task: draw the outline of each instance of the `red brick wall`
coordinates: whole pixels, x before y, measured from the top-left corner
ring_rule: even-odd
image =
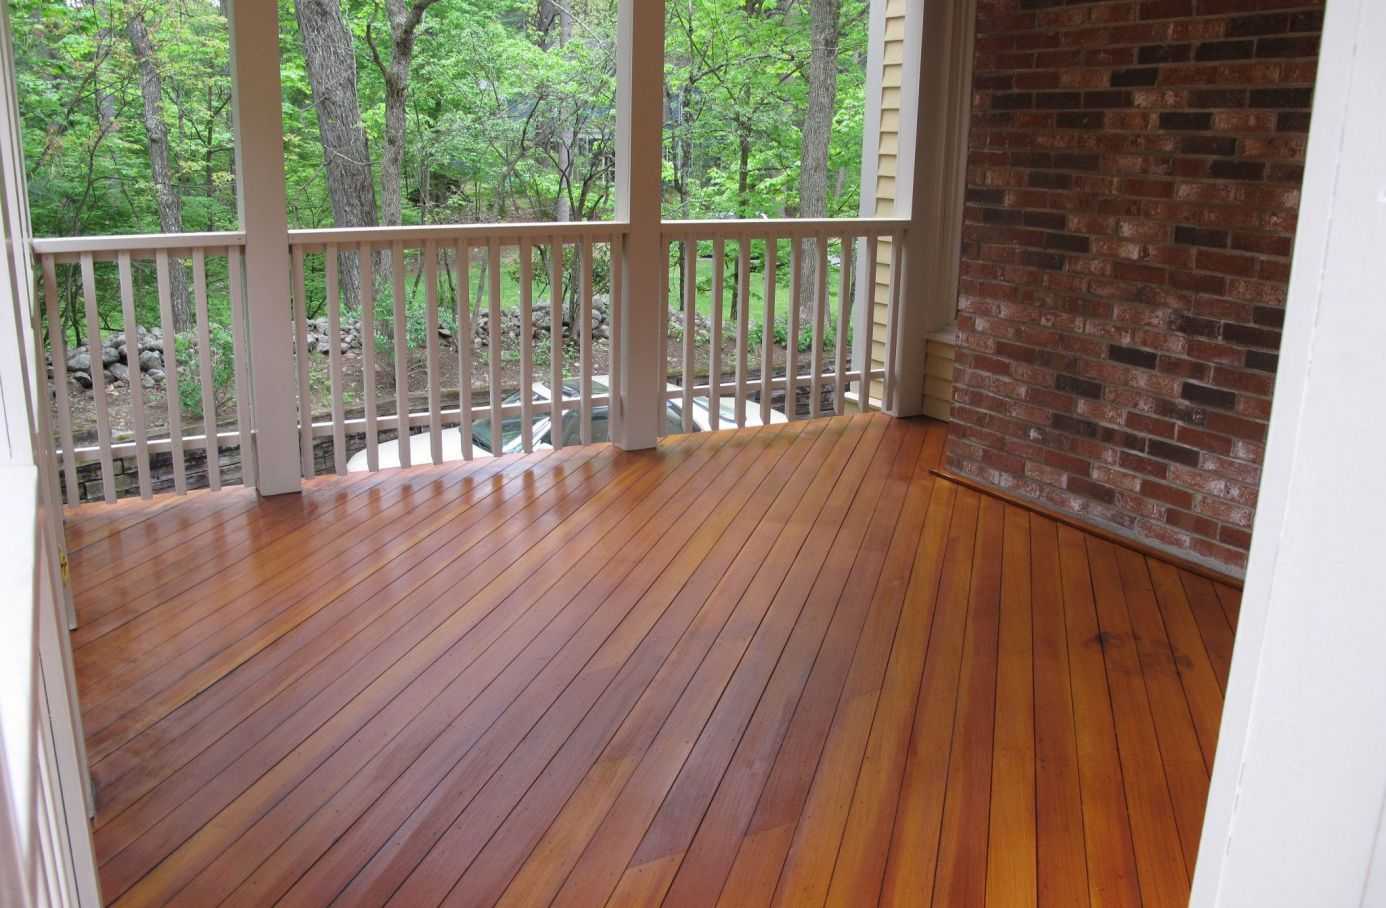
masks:
[[[1291,0],[1131,0],[1085,3],[1050,0],[979,0],[953,419],[947,459],[952,469],[1203,561],[1240,570],[1248,547],[1279,342],[1315,70],[1322,4]]]

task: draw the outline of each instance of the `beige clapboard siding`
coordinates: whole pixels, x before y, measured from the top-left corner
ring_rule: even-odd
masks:
[[[953,373],[955,348],[953,344],[941,339],[930,339],[926,344],[924,414],[933,418],[948,422],[953,388]]]
[[[879,217],[895,215],[896,177],[898,173],[899,118],[903,72],[906,0],[889,0],[886,10],[881,91],[881,117],[878,141],[874,215]],[[953,345],[941,339],[929,341],[926,350],[926,379],[924,412],[933,418],[947,420],[952,393]],[[885,327],[893,244],[886,237],[879,241],[879,257],[874,276],[872,319],[876,327],[871,348],[872,369],[883,369],[885,354]],[[872,383],[869,395],[879,401],[883,391],[880,382]]]

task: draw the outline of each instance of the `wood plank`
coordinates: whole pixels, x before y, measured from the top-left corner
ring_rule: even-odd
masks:
[[[936,500],[933,482],[912,482],[878,582],[872,594],[872,604],[856,648],[837,665],[827,664],[825,672],[800,702],[740,842],[734,835],[722,850],[704,886],[711,895],[720,884],[722,901],[729,904],[769,904],[820,763],[859,765],[864,735],[854,731],[870,725],[905,597],[928,586],[913,573],[922,532],[930,539],[942,540],[951,507],[951,492]],[[941,449],[941,435],[932,434],[921,456],[927,460]],[[934,570],[932,558],[918,561],[928,571]],[[843,777],[850,787],[851,775]]]
[[[350,766],[335,776],[325,765],[293,790],[228,849],[220,854],[180,895],[200,901],[239,900],[263,901],[278,897],[352,819],[380,796],[406,769],[422,764],[419,775],[436,778],[437,763],[454,759],[466,746],[449,728],[487,728],[545,665],[576,641],[580,652],[589,653],[612,629],[601,620],[621,615],[599,612],[600,598],[570,607],[572,593],[602,572],[621,549],[611,540],[622,535],[610,531],[561,578],[574,589],[556,589],[537,581],[513,591],[501,607],[512,606],[521,612],[519,618],[462,671],[443,693],[425,706],[397,735],[349,776]],[[690,455],[625,513],[622,524],[644,527],[667,507],[681,513],[691,502],[676,495],[696,497],[709,482],[725,477],[725,456],[740,451],[744,438],[727,450],[730,438],[723,436],[694,447]],[[259,867],[237,887],[244,867]],[[390,800],[398,804],[398,792]]]
[[[1233,644],[1233,630],[1212,582],[1204,578],[1181,570],[1180,580],[1215,672],[1220,687],[1224,692],[1229,673]]]
[[[1038,901],[1041,906],[1088,905],[1088,882],[1084,841],[1077,741],[1074,719],[1070,661],[1063,614],[1063,589],[1056,523],[1034,514],[1030,517],[1033,612],[1036,782],[1037,878]]]
[[[728,619],[736,601],[730,599],[714,600],[708,594],[744,551],[754,529],[792,500],[786,484],[800,470],[811,475],[821,467],[841,433],[812,431],[786,453],[786,467],[765,477],[747,505],[718,537],[694,538],[699,547],[687,547],[640,598],[642,606],[665,612],[652,648],[643,646],[621,668],[605,694],[576,691],[560,712],[580,719],[566,737],[543,735],[517,749],[498,772],[519,782],[543,777],[526,791],[488,783],[485,791],[471,790],[480,803],[462,803],[462,812],[445,803],[440,826],[428,836],[410,836],[412,855],[385,855],[387,860],[373,861],[346,893],[350,896],[384,900],[415,866],[446,833],[458,840],[477,832],[465,822],[469,816],[491,816],[508,824],[512,831],[504,837],[493,837],[494,847],[508,853],[490,856],[486,863],[524,860],[563,807],[563,803],[624,723],[627,737],[638,733],[628,714],[642,698],[647,704],[678,693]],[[563,879],[546,876],[558,869],[554,863],[530,861],[544,876],[537,884],[556,888]],[[458,841],[453,847],[474,852],[486,844],[484,828],[481,842]],[[601,663],[613,672],[616,668],[603,659]],[[482,771],[470,775],[487,781]]]
[[[1064,607],[1080,777],[1090,900],[1098,904],[1140,905],[1140,894],[1111,703],[1103,654],[1103,642],[1097,618],[1092,577],[1083,533],[1066,526],[1059,526],[1058,533]]]
[[[844,622],[859,629],[868,605],[867,601],[844,602],[844,590],[893,471],[896,488],[908,484],[908,469],[923,440],[923,432],[908,433],[901,429],[890,432],[880,445],[860,487],[846,500],[824,510],[775,598],[804,596],[799,616],[771,674],[771,667],[747,656],[726,689],[712,717],[664,799],[609,899],[616,904],[661,902],[678,868],[678,860],[685,853],[718,788],[726,781],[750,775],[754,766],[771,762],[828,634]],[[769,678],[757,689],[756,673]],[[834,496],[848,488],[840,485]],[[883,556],[886,543],[878,544]]]
[[[303,672],[301,681],[272,696],[276,709],[260,708],[205,750],[182,751],[196,756],[171,774],[158,791],[149,791],[126,809],[110,817],[97,836],[98,855],[114,854],[174,810],[214,810],[220,789],[230,798],[239,790],[227,770],[249,763],[245,776],[252,779],[299,744],[327,716],[331,716],[455,611],[455,604],[439,596],[503,552],[513,537],[490,530],[483,521],[469,539],[463,536],[462,553],[437,572],[408,577],[412,583],[385,587],[390,595],[380,596],[381,589],[368,582],[356,588],[346,601],[352,608],[365,601],[388,609],[338,651],[329,650],[331,657]],[[589,489],[594,474],[584,467],[565,478],[572,503],[566,494],[557,506],[565,511],[576,507]],[[540,502],[540,521],[550,520],[554,505]],[[506,528],[545,525],[518,518],[505,524]],[[196,807],[183,804],[195,792],[201,797]],[[237,683],[244,677],[238,672],[232,677]]]
[[[397,606],[406,593],[455,562],[490,535],[483,517],[521,528],[552,507],[555,499],[564,498],[566,470],[575,469],[578,481],[587,475],[583,466],[596,451],[541,454],[544,471],[518,458],[507,475],[498,471],[485,495],[464,499],[440,516],[437,523],[401,540],[405,550],[348,594],[303,622],[199,696],[174,711],[94,766],[99,792],[98,827],[195,756],[214,768],[246,750],[256,741],[283,725],[301,702],[311,698],[407,622],[427,619],[427,611],[416,614]],[[227,727],[240,731],[235,740],[218,740]],[[242,728],[240,724],[253,715],[255,724]],[[300,701],[293,706],[279,706],[284,700]],[[478,463],[491,467],[490,459]]]
[[[1122,547],[1134,550],[1148,557],[1166,562],[1189,574],[1205,578],[1218,585],[1240,588],[1240,579],[1108,529],[1077,516],[958,473],[940,466],[933,471],[935,475],[987,495],[999,498],[1007,503],[1038,514],[1059,524],[1069,526]],[[951,391],[941,402],[947,406],[951,401]]]
[[[1241,599],[1241,591],[1225,584],[1214,584],[1220,602],[1226,615],[1229,626],[1235,631],[1238,623]]]
[[[923,445],[913,467],[905,457],[898,458],[841,593],[842,600],[796,703],[790,707],[767,710],[760,721],[775,723],[766,736],[750,735],[751,742],[764,740],[761,748],[744,744],[735,755],[707,811],[674,871],[666,901],[672,904],[712,904],[720,892],[757,803],[771,774],[756,768],[774,765],[803,751],[807,716],[816,712],[824,716],[819,723],[825,736],[832,708],[841,693],[855,651],[866,624],[883,610],[874,594],[887,575],[887,562],[903,508],[913,508],[907,526],[922,525],[924,508],[929,500],[929,485],[914,485],[913,477],[937,457],[930,445]]]
[[[971,755],[994,753],[994,741],[1005,506],[1000,501],[981,501],[968,607],[968,618],[959,683],[957,711],[953,734],[953,752],[948,763],[948,785],[939,845],[938,872],[933,897],[936,904],[981,904],[985,901],[991,795],[991,766],[985,761],[972,759]]]
[[[933,489],[920,535],[900,540],[912,549],[913,566],[903,598],[906,606],[892,641],[873,645],[872,659],[882,661],[866,675],[875,683],[858,693],[850,679],[845,693],[862,701],[860,710],[848,708],[841,726],[834,720],[834,738],[822,757],[809,806],[813,807],[813,797],[831,807],[834,800],[825,796],[826,783],[817,781],[837,774],[851,793],[845,816],[822,825],[824,843],[808,850],[827,850],[833,844],[831,831],[844,822],[827,897],[835,904],[848,903],[859,894],[873,900],[880,888],[888,858],[888,848],[908,756],[910,732],[918,702],[920,679],[933,625],[955,499],[953,487],[941,483]],[[838,729],[850,729],[857,712],[872,723],[864,748]],[[813,838],[807,828],[800,840]]]
[[[343,835],[332,842],[331,850],[295,883],[284,904],[312,904],[326,893],[337,893],[396,831],[406,826],[416,829],[431,805],[453,805],[479,787],[488,753],[496,765],[541,723],[549,727],[575,723],[585,712],[577,708],[553,708],[560,697],[570,707],[586,686],[598,692],[612,676],[609,666],[624,663],[669,616],[659,609],[636,609],[641,596],[666,566],[700,536],[713,535],[733,517],[738,507],[725,501],[700,523],[679,519],[687,499],[701,493],[714,495],[729,487],[732,501],[740,501],[737,492],[754,489],[777,460],[765,456],[767,449],[788,450],[793,434],[767,433],[743,447],[727,446],[728,465],[714,460],[707,472],[719,473],[709,487],[687,487],[661,513],[657,526],[642,534],[644,544],[634,549],[618,534],[606,544],[614,551],[611,562],[576,593],[573,602],[596,604],[619,621],[614,630],[597,622],[579,633],[594,637],[592,649],[572,644],[557,654],[471,748],[462,754],[455,736],[438,739],[456,761],[439,782],[417,762]],[[561,740],[561,735],[545,734],[544,740]]]
[[[372,697],[354,699],[350,707],[335,714],[292,753],[222,805],[210,799],[200,802],[195,811],[179,812],[179,821],[161,823],[143,838],[183,841],[168,857],[154,867],[146,867],[143,847],[128,848],[111,860],[110,878],[131,885],[129,897],[137,899],[145,892],[178,891],[224,852],[225,844],[207,830],[239,836],[273,808],[291,790],[324,765],[328,778],[336,778],[395,734],[422,708],[447,689],[458,673],[496,641],[520,615],[497,609],[507,596],[542,567],[558,573],[559,564],[581,558],[589,546],[575,544],[589,523],[619,521],[628,506],[665,472],[671,472],[698,443],[690,440],[673,449],[671,458],[642,457],[645,468],[628,469],[581,504],[560,527],[539,544],[515,549],[516,559],[492,565],[496,573],[477,584],[479,591],[429,634],[424,646],[416,646],[369,685]],[[405,693],[406,708],[381,712],[381,707]],[[191,818],[216,809],[217,822],[208,826]]]
[[[881,901],[898,903],[927,902],[934,891],[937,875],[940,834],[944,816],[949,754],[953,746],[954,726],[973,571],[973,558],[981,497],[964,489],[958,493],[948,537],[934,618],[923,667],[908,752],[881,889]]]
[[[1206,766],[1211,768],[1215,752],[1223,700],[1223,681],[1218,675],[1207,649],[1177,570],[1169,565],[1147,559],[1147,564],[1175,663],[1179,672]]]
[[[995,743],[992,755],[990,812],[986,870],[986,901],[991,904],[1020,906],[1037,904],[1036,861],[1036,770],[1034,675],[1034,645],[1029,518],[1027,512],[1007,505],[1004,515],[995,709]]]
[[[670,437],[652,452],[626,453],[601,445],[312,480],[301,495],[261,500],[245,489],[87,507],[66,513],[84,627],[75,634],[98,800],[94,835],[106,898],[120,903],[583,904],[992,904],[1179,903],[1186,899],[1222,701],[1221,680],[1239,605],[1235,591],[1121,545],[934,477],[948,431],[942,424],[867,414]]]
[[[602,805],[596,810],[584,809],[584,822],[600,819],[581,852],[565,854],[564,863],[570,863],[568,875],[554,895],[554,904],[582,903],[592,894],[608,894],[619,878],[626,857],[607,863],[609,855],[630,855],[649,821],[646,805],[657,806],[733,679],[744,658],[756,666],[773,665],[798,617],[801,597],[774,595],[791,576],[796,554],[811,543],[815,515],[826,509],[845,508],[862,479],[871,456],[885,433],[885,424],[875,420],[862,432],[846,432],[813,482],[804,486],[785,526],[749,576],[736,569],[748,561],[742,558],[710,595],[738,602],[731,618],[673,705],[633,711],[630,740],[619,734],[598,762],[597,784],[588,785],[575,797]],[[487,898],[496,861],[481,859],[456,883],[453,892]],[[394,896],[396,901],[419,898],[425,892],[407,884]],[[599,770],[604,762],[618,762],[622,770],[607,775]]]
[[[227,648],[241,642],[308,595],[322,602],[327,591],[344,592],[376,567],[367,557],[380,543],[387,542],[447,504],[446,489],[460,482],[463,473],[439,476],[417,489],[403,484],[391,494],[367,502],[366,517],[303,556],[298,545],[327,529],[326,519],[301,526],[260,558],[246,558],[232,567],[217,597],[205,597],[205,589],[193,588],[175,598],[165,615],[147,613],[105,636],[99,653],[113,669],[89,673],[89,685],[82,689],[89,736],[95,736],[147,700],[151,693],[194,670],[207,674],[206,660],[213,655],[224,658]],[[158,662],[160,670],[146,673],[145,666]],[[188,697],[202,689],[194,687]]]
[[[1210,766],[1205,763],[1196,732],[1144,559],[1137,553],[1117,547],[1116,551],[1126,603],[1144,680],[1184,856],[1185,867],[1191,870],[1195,866],[1210,775]]]
[[[1100,635],[1119,748],[1121,775],[1129,808],[1129,823],[1142,899],[1145,904],[1175,904],[1188,896],[1192,865],[1185,865],[1164,765],[1115,554],[1110,543],[1090,537],[1087,542]]]

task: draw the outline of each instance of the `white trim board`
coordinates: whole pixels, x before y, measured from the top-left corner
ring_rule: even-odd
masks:
[[[1381,835],[1386,783],[1386,603],[1379,572],[1386,514],[1386,423],[1379,397],[1382,341],[1386,338],[1386,286],[1380,263],[1386,237],[1386,79],[1386,5],[1365,0],[1333,0],[1327,8],[1285,324],[1256,523],[1191,903],[1198,906],[1386,905]]]

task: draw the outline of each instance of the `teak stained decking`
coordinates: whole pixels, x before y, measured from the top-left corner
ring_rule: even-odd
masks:
[[[82,508],[68,524],[80,627],[73,635],[83,711],[98,795],[95,838],[105,898],[122,903],[493,905],[865,905],[1184,904],[1190,884],[1238,606],[1236,591],[928,474],[940,459],[946,427],[925,421],[859,416],[667,439],[656,452],[625,453],[603,446],[314,481],[302,495],[263,500],[244,490]]]

